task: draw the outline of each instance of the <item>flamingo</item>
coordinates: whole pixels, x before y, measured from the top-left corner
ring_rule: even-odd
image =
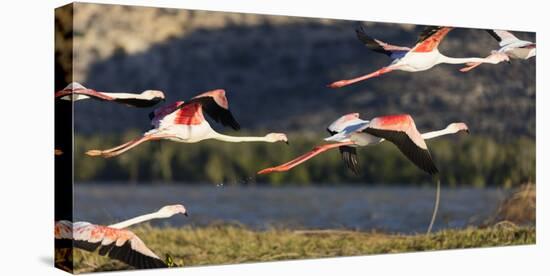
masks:
[[[367,48],[376,52],[389,56],[392,60],[391,64],[372,73],[351,79],[336,81],[327,86],[331,88],[340,88],[358,82],[379,76],[390,72],[396,70],[411,72],[416,72],[428,70],[434,66],[442,63],[453,64],[462,64],[475,62],[480,63],[489,63],[496,64],[509,59],[505,54],[492,54],[485,58],[472,57],[466,58],[454,58],[443,55],[439,52],[438,47],[441,42],[444,38],[452,29],[451,27],[431,26],[427,27],[422,31],[416,44],[413,48],[393,45],[384,42],[370,37],[366,33],[362,26],[356,30],[357,38],[364,43]]]
[[[287,135],[280,133],[270,133],[262,137],[238,137],[221,134],[213,130],[203,115],[203,110],[216,121],[225,126],[229,126],[235,130],[239,130],[240,126],[233,116],[229,109],[228,102],[223,89],[217,89],[200,94],[187,102],[179,101],[157,109],[149,114],[153,128],[145,133],[140,137],[110,149],[104,150],[90,150],[85,153],[90,156],[112,157],[123,153],[135,147],[144,142],[154,140],[165,139],[177,142],[188,143],[196,143],[208,139],[214,139],[229,142],[267,142],[272,143],[282,141],[288,143]]]
[[[526,60],[532,57],[536,56],[536,43],[519,39],[511,33],[507,31],[503,30],[487,30],[488,33],[496,39],[499,43],[500,49],[491,51],[492,54],[504,54],[510,58],[518,59],[522,59]],[[459,70],[463,72],[467,72],[482,64],[478,62],[473,63],[467,63],[468,66]]]
[[[100,92],[87,88],[76,82],[72,82],[62,90],[55,93],[55,97],[56,99],[77,101],[91,98],[103,101],[111,101],[124,104],[135,107],[151,107],[162,101],[166,100],[163,91],[153,90],[146,90],[139,94],[135,93],[120,93]]]
[[[72,223],[66,220],[61,220],[55,223],[55,231],[56,249],[61,248],[77,248],[92,252],[99,248],[98,253],[103,256],[107,255],[111,258],[121,261],[129,265],[139,269],[169,267],[155,253],[151,251],[139,237],[129,230],[123,229],[132,225],[154,219],[167,218],[177,214],[187,215],[186,209],[182,204],[165,206],[153,213],[143,215],[114,224],[108,226],[92,224],[88,222],[78,222]]]
[[[259,171],[258,174],[266,174],[274,172],[282,172],[287,171],[299,165],[321,153],[334,148],[339,148],[343,159],[347,167],[357,174],[359,170],[357,158],[356,148],[380,143],[387,140],[396,145],[401,152],[420,169],[433,176],[438,175],[438,170],[433,161],[425,141],[426,140],[450,134],[461,132],[470,133],[466,124],[462,122],[451,123],[446,128],[421,134],[416,128],[414,121],[409,114],[392,115],[377,117],[369,121],[360,119],[358,113],[351,113],[341,117],[332,123],[327,129],[332,136],[324,139],[333,143],[317,146],[310,151],[288,162],[275,167],[267,168]],[[436,201],[430,224],[427,233],[430,233],[435,219],[439,203],[440,183],[438,177],[436,191]]]

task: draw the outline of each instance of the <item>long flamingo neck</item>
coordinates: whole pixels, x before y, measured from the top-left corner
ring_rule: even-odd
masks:
[[[430,139],[450,134],[456,133],[457,132],[453,130],[448,127],[446,128],[441,130],[433,131],[421,134],[422,138],[426,140],[426,139]]]
[[[159,218],[160,218],[158,212],[153,212],[155,213],[150,213],[126,220],[115,224],[109,225],[109,227],[118,229],[122,229],[130,226],[136,224],[154,219]]]
[[[473,57],[463,58],[455,58],[446,56],[441,54],[440,58],[439,59],[439,63],[456,64],[476,63],[491,63],[488,59],[484,58]]]
[[[241,136],[243,137],[225,135],[220,133],[214,132],[211,136],[212,139],[221,140],[221,141],[237,143],[240,142],[272,142],[265,137],[249,136]]]

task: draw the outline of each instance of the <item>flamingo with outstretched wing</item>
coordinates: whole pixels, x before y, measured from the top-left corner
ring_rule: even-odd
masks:
[[[397,146],[402,153],[419,168],[431,175],[438,175],[438,170],[433,161],[425,140],[460,132],[465,132],[469,133],[469,129],[465,123],[459,122],[449,124],[446,128],[439,130],[421,134],[416,128],[414,121],[411,116],[407,114],[383,116],[375,118],[369,121],[360,119],[358,113],[353,113],[342,116],[332,123],[327,129],[332,135],[324,140],[333,143],[317,146],[312,150],[290,161],[275,167],[267,168],[259,171],[258,174],[264,174],[287,171],[303,163],[319,154],[331,149],[339,148],[342,155],[343,160],[348,168],[357,174],[359,171],[356,148],[380,143],[387,140]],[[440,183],[438,178],[436,189],[436,201],[430,224],[428,228],[428,234],[431,230],[436,216],[439,203],[440,187]]]
[[[382,75],[390,72],[396,70],[411,72],[425,71],[441,63],[453,64],[480,63],[487,63],[496,64],[509,59],[506,54],[492,54],[485,58],[472,57],[464,58],[456,58],[445,56],[439,52],[438,47],[441,42],[452,29],[451,27],[429,26],[422,31],[416,44],[413,48],[401,46],[392,45],[371,37],[367,35],[363,27],[358,28],[356,32],[358,39],[365,44],[366,47],[376,52],[384,54],[392,59],[391,64],[372,73],[351,79],[340,80],[327,85],[332,88],[339,88]]]
[[[154,252],[150,250],[140,238],[131,231],[124,229],[132,225],[154,219],[167,218],[177,214],[183,214],[187,217],[187,211],[184,205],[173,205],[165,206],[155,212],[143,215],[121,222],[107,226],[92,224],[88,222],[72,222],[65,220],[55,222],[55,233],[56,249],[71,248],[77,248],[92,252],[97,250],[100,255],[109,257],[123,262],[138,269],[157,268],[168,267],[166,263],[159,258]]]
[[[231,136],[222,134],[214,131],[204,116],[203,110],[213,119],[225,126],[229,126],[235,130],[239,130],[240,126],[233,116],[229,109],[228,102],[223,89],[217,89],[200,94],[187,102],[180,101],[157,109],[149,115],[153,128],[145,133],[140,137],[118,146],[105,150],[90,150],[86,152],[87,155],[94,156],[113,157],[121,154],[147,141],[165,139],[177,142],[186,143],[196,143],[208,139],[214,139],[227,142],[265,142],[272,143],[281,141],[288,142],[287,136],[282,133],[270,133],[264,136],[256,137]]]
[[[155,105],[160,102],[165,100],[164,92],[157,90],[147,90],[140,93],[114,92],[102,92],[87,88],[77,82],[73,82],[63,89],[55,93],[55,100],[79,101],[87,99],[93,99],[103,101],[107,101],[119,103],[135,107],[150,107]]]

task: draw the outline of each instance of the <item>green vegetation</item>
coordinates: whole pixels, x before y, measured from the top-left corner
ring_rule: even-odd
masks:
[[[338,230],[298,231],[275,229],[264,231],[254,231],[240,226],[224,225],[213,225],[201,228],[186,227],[180,228],[154,228],[147,225],[132,229],[148,246],[162,258],[167,254],[173,258],[176,264],[185,266],[240,263],[313,258],[406,252],[513,245],[532,244],[536,242],[535,227],[506,227],[497,225],[489,228],[469,228],[461,230],[444,230],[428,236],[423,234],[411,235],[388,234],[372,232],[362,232]],[[128,269],[126,265],[96,254],[77,250],[74,255],[75,271],[79,273],[83,272]]]
[[[289,135],[290,145],[283,144],[247,143],[235,144],[216,141],[205,141],[198,144],[186,144],[167,141],[146,143],[120,156],[109,159],[90,157],[84,154],[86,150],[108,148],[138,136],[140,132],[130,131],[119,137],[113,136],[77,136],[75,146],[75,178],[76,182],[100,181],[163,182],[223,183],[227,185],[249,185],[257,183],[267,183],[273,185],[281,185],[336,184],[340,183],[355,184],[376,184],[431,183],[431,178],[415,167],[390,142],[359,149],[359,161],[362,168],[360,176],[356,176],[346,169],[337,150],[322,154],[286,173],[275,173],[264,176],[256,176],[256,172],[261,169],[283,163],[309,150],[321,141],[321,137],[293,134]],[[535,181],[535,142],[528,138],[519,138],[510,142],[497,142],[487,137],[477,136],[461,136],[430,141],[429,146],[440,169],[443,184],[452,186],[471,185],[478,187],[493,185],[508,187],[527,181]]]

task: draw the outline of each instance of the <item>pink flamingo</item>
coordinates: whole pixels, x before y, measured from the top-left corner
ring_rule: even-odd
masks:
[[[139,269],[169,267],[155,253],[151,251],[139,237],[129,230],[123,229],[132,225],[154,219],[167,218],[177,214],[183,214],[187,217],[187,211],[183,205],[171,205],[163,207],[156,212],[139,216],[128,220],[107,226],[93,224],[86,222],[79,222],[71,223],[70,221],[62,220],[55,223],[55,231],[56,249],[65,248],[77,248],[92,252],[99,248],[98,253],[103,256],[108,255],[110,258],[118,260]]]
[[[177,142],[188,143],[196,143],[208,139],[214,139],[229,142],[267,142],[272,143],[281,141],[288,142],[286,135],[282,133],[270,133],[261,137],[239,137],[220,134],[212,129],[208,122],[204,117],[203,110],[216,121],[225,126],[229,126],[236,130],[241,128],[233,116],[229,109],[228,102],[223,89],[218,89],[203,93],[193,98],[187,102],[180,101],[157,109],[149,115],[152,122],[153,129],[145,133],[140,137],[123,144],[107,150],[90,150],[85,153],[90,156],[112,157],[123,153],[135,147],[144,142],[154,140],[165,139]]]
[[[391,64],[372,73],[351,79],[337,81],[327,85],[332,88],[338,88],[385,74],[395,70],[414,72],[424,71],[429,69],[436,65],[443,63],[451,64],[480,63],[487,63],[496,64],[504,60],[508,60],[507,56],[503,54],[493,54],[485,58],[472,57],[466,58],[454,58],[443,55],[439,52],[438,47],[441,42],[452,28],[448,27],[433,26],[431,27],[426,27],[422,32],[415,46],[412,48],[401,46],[392,45],[370,37],[367,35],[362,27],[356,30],[358,39],[364,43],[366,47],[376,52],[385,54],[392,59]]]
[[[93,98],[94,99],[104,101],[110,101],[124,104],[129,106],[138,107],[150,107],[155,105],[160,102],[166,100],[163,91],[153,90],[147,90],[141,93],[125,93],[101,92],[87,88],[77,82],[73,82],[63,89],[55,93],[55,99],[72,101],[76,101]]]
[[[500,49],[491,51],[492,55],[499,55],[503,54],[511,58],[518,59],[523,59],[525,60],[530,58],[536,56],[536,43],[519,39],[511,33],[507,31],[501,30],[487,30],[488,33],[496,39],[499,43]],[[468,63],[466,67],[459,70],[463,72],[467,72],[482,64],[478,62],[473,63]]]
[[[461,122],[450,124],[444,129],[421,134],[416,128],[414,121],[411,116],[407,114],[383,116],[375,118],[369,121],[360,119],[358,113],[352,113],[343,116],[336,120],[328,127],[328,131],[332,135],[324,140],[327,141],[336,142],[315,147],[314,149],[288,162],[275,167],[267,168],[258,172],[258,174],[266,174],[274,172],[282,172],[287,171],[303,163],[321,153],[334,148],[339,148],[343,159],[347,167],[357,174],[359,170],[357,158],[356,148],[380,143],[387,140],[396,145],[403,154],[419,168],[431,175],[436,175],[438,170],[433,161],[427,146],[425,140],[434,138],[445,135],[457,133],[463,131],[469,133],[469,130],[466,124]],[[439,178],[437,182],[436,201],[431,221],[427,232],[430,233],[435,219],[439,203],[440,185]]]

